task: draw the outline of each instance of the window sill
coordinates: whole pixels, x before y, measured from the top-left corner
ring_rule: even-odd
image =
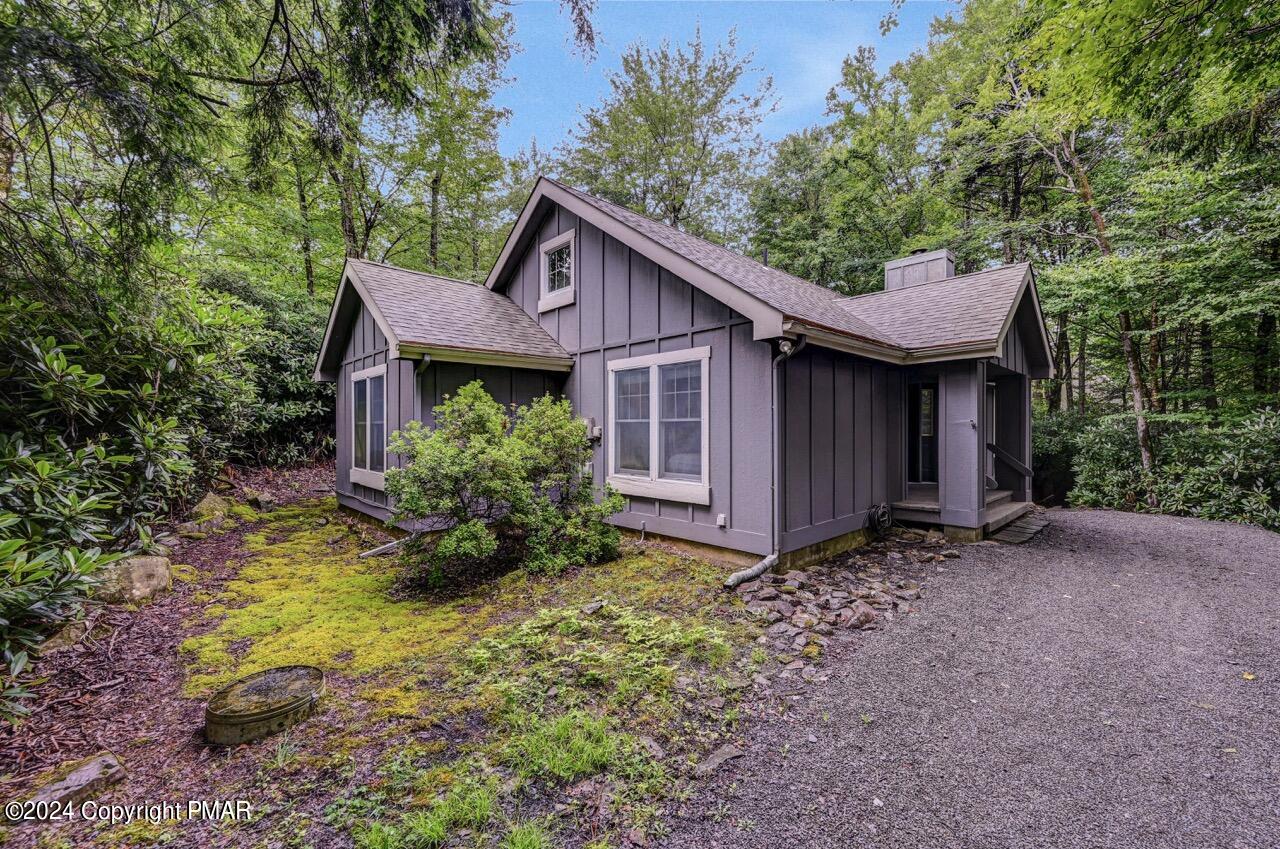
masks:
[[[710,486],[699,483],[670,480],[657,480],[619,475],[609,475],[606,482],[620,493],[624,495],[703,505],[710,505]]]
[[[373,472],[368,470],[352,467],[349,474],[349,478],[352,483],[357,484],[380,491],[383,491],[385,487],[385,474],[381,472]]]
[[[575,294],[573,285],[552,293],[542,295],[538,302],[537,308],[539,313],[548,312],[548,311],[573,304],[575,299]]]

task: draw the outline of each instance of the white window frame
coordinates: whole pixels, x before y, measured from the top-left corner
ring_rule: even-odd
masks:
[[[577,277],[576,250],[576,231],[572,229],[539,244],[539,255],[540,281],[538,308],[539,313],[566,306],[574,303]],[[568,286],[553,292],[548,291],[549,282],[548,253],[568,244],[570,250],[569,269],[570,282]]]
[[[387,370],[386,363],[351,373],[349,381],[350,393],[351,424],[349,434],[351,442],[351,461],[349,471],[349,478],[351,482],[381,491],[385,489],[385,470],[387,462],[385,443],[389,429],[389,422],[386,414],[389,389],[386,377]],[[355,449],[355,429],[356,425],[354,403],[355,398],[354,385],[359,381],[379,376],[383,376],[384,473],[359,468],[354,465]],[[371,436],[371,428],[366,423],[366,460],[371,457],[371,444],[367,442]],[[371,410],[372,397],[366,394],[367,409]]]
[[[606,479],[613,488],[624,495],[704,505],[710,504],[709,465],[710,404],[709,363],[712,348],[705,346],[609,361],[608,366],[606,452],[608,473]],[[660,365],[699,362],[701,367],[701,473],[699,481],[659,478],[660,462]],[[649,367],[649,424],[650,468],[647,476],[618,471],[614,441],[617,431],[615,424],[615,406],[617,387],[615,372]]]

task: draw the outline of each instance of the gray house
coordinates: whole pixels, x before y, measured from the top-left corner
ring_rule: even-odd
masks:
[[[595,481],[608,483],[628,497],[626,509],[612,519],[620,526],[724,550],[740,559],[778,554],[785,563],[801,563],[862,541],[871,511],[888,504],[895,519],[941,526],[954,538],[975,539],[1024,513],[1031,504],[1031,379],[1051,376],[1052,364],[1031,267],[1023,263],[956,277],[950,251],[914,255],[885,264],[885,291],[848,298],[544,177],[538,182],[483,286],[365,261],[347,261],[315,369],[317,380],[337,381],[337,494],[342,505],[380,518],[389,515],[383,473],[401,460],[385,452],[386,436],[412,419],[430,422],[433,405],[477,377],[500,402],[524,402],[548,392],[566,395],[592,427]]]

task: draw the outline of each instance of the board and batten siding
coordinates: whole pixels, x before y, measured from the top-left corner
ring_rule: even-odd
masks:
[[[386,498],[384,492],[350,481],[353,448],[352,431],[353,414],[351,390],[351,376],[354,372],[388,363],[389,343],[366,307],[362,303],[350,324],[336,388],[336,489],[340,501],[382,517],[386,510]],[[397,404],[392,401],[397,398],[401,383],[399,369],[388,367],[386,379],[387,416],[389,421],[398,413]],[[351,500],[359,503],[351,505]]]
[[[791,551],[866,527],[868,509],[880,503],[890,503],[901,498],[904,476],[903,446],[904,374],[901,368],[810,344],[786,361],[783,373],[783,478],[784,498],[781,552]]]
[[[1036,372],[1031,346],[1039,346],[1037,319],[1028,298],[1024,297],[1016,312],[1002,345],[1001,354],[995,361],[999,366],[1024,375],[1031,375]]]
[[[531,370],[457,363],[430,363],[424,369],[420,360],[388,357],[388,342],[367,310],[362,304],[351,324],[337,386],[336,489],[341,502],[382,519],[389,515],[389,500],[383,491],[352,482],[350,478],[352,455],[352,426],[351,373],[386,363],[386,431],[388,436],[413,419],[429,423],[433,420],[432,410],[461,387],[476,379],[482,380],[490,394],[502,404],[525,404],[545,394],[559,396],[563,389],[563,376]],[[387,451],[386,468],[402,467],[404,456]]]
[[[770,345],[753,340],[750,321],[632,249],[557,205],[540,221],[538,233],[512,275],[497,286],[539,322],[577,361],[563,388],[578,414],[603,427],[607,421],[607,363],[616,359],[709,346],[708,413],[710,504],[704,505],[631,497],[624,511],[612,520],[620,526],[763,555],[769,553],[771,513]],[[576,228],[574,303],[539,314],[540,260],[538,245],[553,237]],[[595,449],[593,470],[597,485],[606,481],[610,434],[606,433]],[[722,513],[725,527],[716,525]]]
[[[433,408],[443,403],[446,396],[454,395],[459,388],[475,380],[480,380],[489,394],[502,405],[524,405],[545,394],[559,398],[563,391],[564,376],[534,370],[460,363],[443,362],[430,364],[420,375],[418,408],[413,417],[429,425],[434,423]]]

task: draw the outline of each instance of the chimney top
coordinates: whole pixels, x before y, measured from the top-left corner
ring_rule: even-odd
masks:
[[[950,249],[945,248],[928,252],[921,250],[913,251],[909,256],[885,262],[885,291],[891,291],[951,277],[955,275],[955,264],[954,255]]]

